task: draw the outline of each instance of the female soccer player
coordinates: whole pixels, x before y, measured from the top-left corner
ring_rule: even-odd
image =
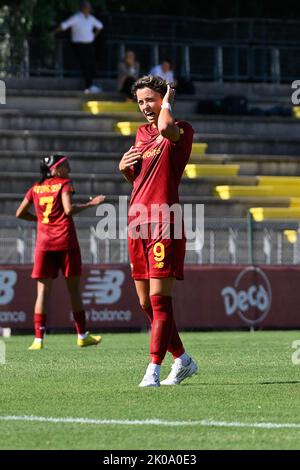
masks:
[[[16,212],[16,216],[25,220],[37,222],[37,238],[32,278],[37,279],[37,295],[34,313],[35,338],[29,350],[38,350],[43,348],[43,341],[46,322],[46,306],[52,286],[52,280],[57,277],[60,268],[64,276],[70,296],[75,324],[78,335],[77,345],[83,347],[98,344],[101,340],[101,336],[93,336],[86,332],[85,323],[85,312],[83,308],[79,286],[81,271],[81,255],[72,215],[80,212],[90,207],[100,205],[106,197],[101,195],[92,198],[89,202],[82,204],[76,204],[72,203],[73,186],[69,177],[70,167],[67,157],[60,154],[55,154],[48,157],[43,158],[41,165],[41,179],[30,188]],[[29,212],[31,204],[34,204],[36,216]]]
[[[151,362],[139,387],[166,385],[176,385],[186,378],[197,372],[197,365],[185,351],[179,336],[173,316],[172,301],[172,289],[175,279],[183,279],[183,268],[185,252],[185,238],[183,233],[181,238],[175,237],[175,230],[183,227],[182,216],[176,222],[173,215],[167,209],[179,203],[178,188],[185,166],[188,162],[191,150],[194,130],[187,122],[175,120],[172,113],[172,107],[174,99],[174,91],[165,80],[149,75],[136,81],[133,88],[140,110],[149,123],[139,127],[134,144],[122,157],[119,168],[124,176],[133,186],[128,218],[129,230],[128,242],[132,273],[140,303],[151,323],[150,349]],[[174,361],[171,372],[165,380],[160,383],[160,366],[168,350],[173,355]],[[165,206],[161,213],[152,210],[155,206]]]

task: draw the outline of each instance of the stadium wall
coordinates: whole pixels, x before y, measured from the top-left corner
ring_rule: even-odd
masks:
[[[300,315],[299,311],[300,299],[299,278],[300,266],[278,266],[266,265],[256,266],[234,265],[187,265],[185,271],[185,280],[178,282],[174,291],[174,307],[176,319],[180,329],[229,329],[253,327],[258,328],[300,328]],[[120,264],[112,265],[84,265],[82,280],[83,299],[88,317],[88,327],[92,330],[114,329],[118,330],[147,328],[147,321],[140,309],[128,266]],[[0,326],[9,327],[15,330],[32,330],[33,320],[33,308],[36,291],[35,281],[30,278],[32,266],[28,265],[8,265],[0,267]],[[59,277],[54,284],[49,308],[48,329],[60,330],[73,329],[73,324],[68,295],[63,278]]]

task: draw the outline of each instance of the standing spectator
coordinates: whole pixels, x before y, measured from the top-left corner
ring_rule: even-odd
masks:
[[[135,51],[127,50],[123,59],[118,66],[118,90],[125,95],[126,101],[133,101],[133,96],[131,92],[132,86],[139,77],[140,68],[140,64],[136,60],[136,56],[134,52]]]
[[[87,1],[83,1],[81,5],[80,11],[76,13],[65,21],[61,23],[59,27],[54,31],[57,32],[64,31],[71,28],[72,36],[72,43],[74,47],[76,55],[78,59],[81,71],[85,81],[85,93],[96,93],[101,91],[102,89],[92,83],[96,75],[96,62],[94,42],[96,37],[103,28],[103,23],[91,14],[91,4]]]
[[[175,84],[175,80],[173,68],[173,64],[171,60],[167,58],[166,58],[161,61],[161,63],[155,66],[151,69],[150,74],[153,76],[157,76],[163,79],[173,85]]]

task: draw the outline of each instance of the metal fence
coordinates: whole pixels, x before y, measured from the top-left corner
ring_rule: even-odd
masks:
[[[141,73],[146,73],[164,57],[170,57],[174,63],[176,75],[195,80],[224,81],[248,81],[281,83],[290,82],[300,77],[300,42],[299,38],[300,22],[289,21],[234,19],[211,21],[194,18],[168,18],[163,16],[121,15],[106,15],[103,19],[105,26],[103,33],[95,42],[99,77],[115,78],[117,73],[117,65],[123,56],[126,47],[134,50],[141,65]],[[4,74],[21,75],[26,77],[33,76],[47,76],[62,77],[79,75],[78,65],[68,34],[58,37],[30,37],[21,44],[7,34],[0,39],[0,71]],[[22,57],[21,62],[16,62],[15,57]]]
[[[300,222],[264,222],[250,224],[244,219],[219,220],[209,219],[205,221],[203,239],[195,242],[194,249],[186,252],[185,263],[190,264],[256,264],[295,265],[300,263]],[[126,236],[125,232],[122,239],[111,239],[99,240],[95,235],[94,220],[77,223],[77,232],[82,254],[83,262],[92,264],[105,263],[121,263],[128,264],[128,253]],[[0,264],[33,263],[35,240],[35,230],[22,223],[20,225],[14,224],[0,229]]]

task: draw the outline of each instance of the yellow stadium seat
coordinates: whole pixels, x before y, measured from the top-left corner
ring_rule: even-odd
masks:
[[[274,186],[287,185],[291,186],[292,185],[296,186],[300,186],[300,177],[288,176],[259,176],[257,177],[258,181],[258,184],[263,186],[266,185],[270,185]]]
[[[207,143],[193,143],[192,146],[191,157],[195,157],[199,156],[204,155],[207,149],[208,145]]]
[[[239,170],[239,165],[234,165],[212,164],[188,164],[185,169],[184,173],[187,177],[191,179],[203,176],[236,176]]]
[[[229,199],[235,197],[279,197],[300,198],[300,186],[294,185],[290,185],[286,184],[282,185],[277,184],[273,185],[269,184],[270,185],[257,185],[249,186],[245,185],[241,186],[236,185],[224,186],[217,186],[215,189],[215,193],[220,196],[221,199]]]
[[[266,220],[283,220],[287,219],[292,220],[290,219],[296,220],[300,219],[300,208],[280,207],[282,208],[276,207],[255,207],[248,210],[252,214],[254,221],[260,222]]]
[[[291,197],[293,198],[290,198],[290,202],[289,207],[300,207],[300,198],[295,197]]]
[[[292,108],[293,112],[293,117],[298,118],[296,119],[300,119],[300,106],[295,106]]]
[[[97,115],[98,114],[107,113],[130,112],[138,112],[139,110],[137,103],[133,102],[123,102],[101,101],[88,101],[83,104],[82,109],[87,112]]]
[[[133,122],[125,121],[123,122],[117,122],[114,127],[114,131],[126,136],[128,136],[136,133],[139,126],[140,126],[143,124],[145,124],[145,122]]]
[[[289,243],[294,244],[297,242],[297,235],[298,235],[296,230],[284,230],[284,235],[287,239]]]
[[[221,186],[216,186],[214,190],[214,194],[224,200],[228,200],[232,198],[247,197],[264,197],[273,196],[272,190],[274,189],[270,186],[266,186],[262,187],[261,186],[233,185],[219,185]]]

